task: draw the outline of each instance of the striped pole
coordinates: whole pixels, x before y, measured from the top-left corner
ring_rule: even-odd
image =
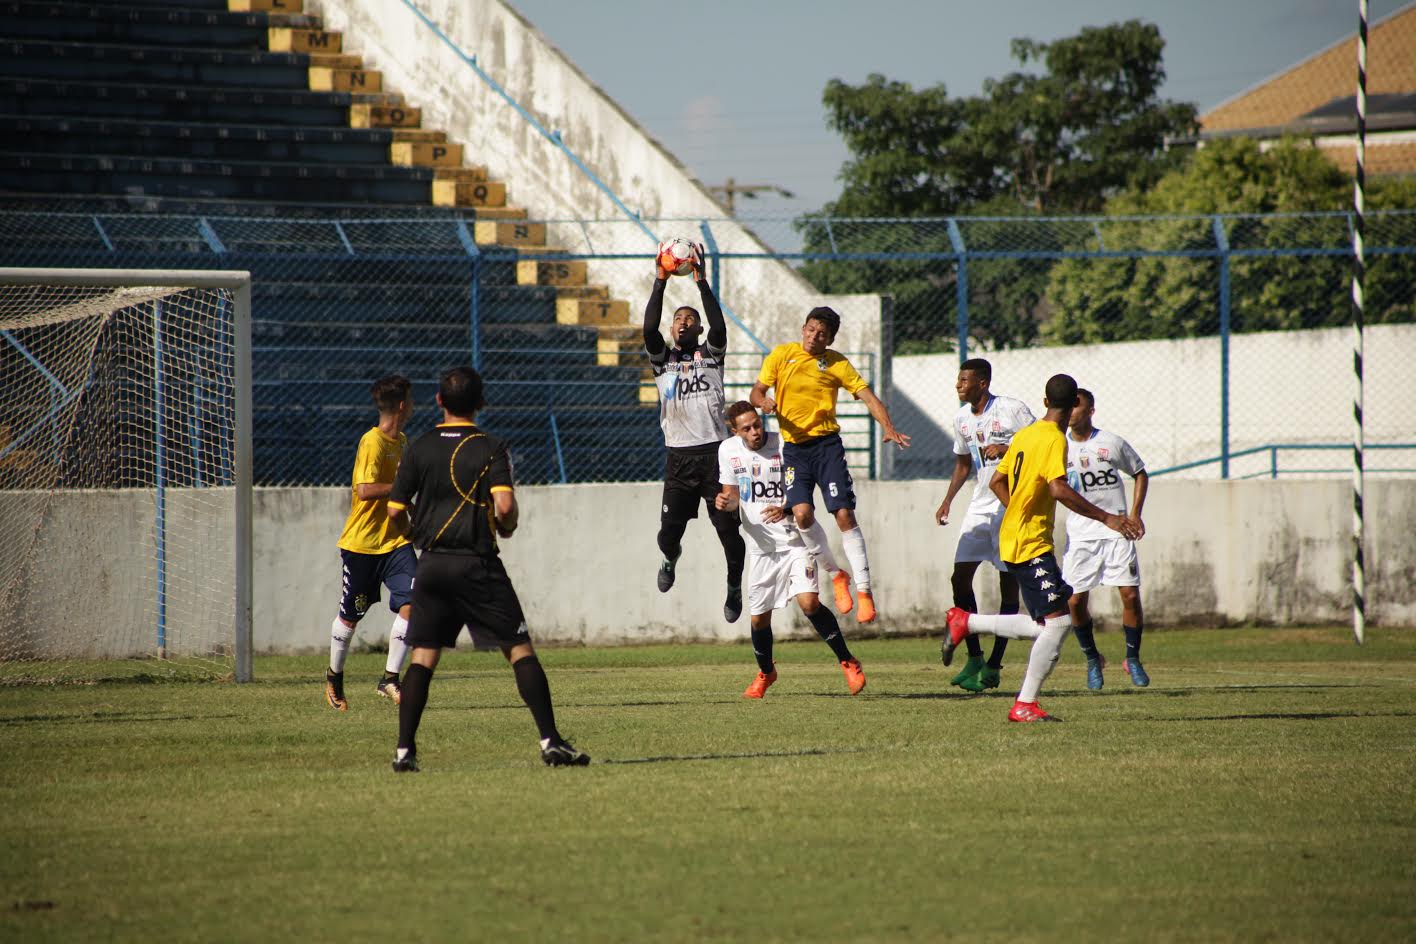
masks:
[[[1358,73],[1356,104],[1356,128],[1352,287],[1353,363],[1355,384],[1353,410],[1354,426],[1353,455],[1353,634],[1357,645],[1363,644],[1365,632],[1365,596],[1363,502],[1364,480],[1363,452],[1364,442],[1363,411],[1364,243],[1366,92],[1366,77],[1368,26],[1368,0],[1359,0]]]

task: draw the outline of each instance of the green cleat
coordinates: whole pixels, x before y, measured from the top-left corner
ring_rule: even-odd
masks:
[[[963,688],[972,691],[981,691],[981,688],[972,688],[971,684],[985,667],[985,661],[983,655],[969,657],[961,671],[951,678],[950,685]]]
[[[1001,666],[997,668],[985,665],[983,669],[978,676],[978,680],[983,689],[995,689],[999,687],[1001,676]]]

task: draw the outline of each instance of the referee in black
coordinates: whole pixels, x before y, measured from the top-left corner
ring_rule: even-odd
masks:
[[[412,540],[422,553],[416,572],[406,641],[413,653],[401,687],[398,748],[392,765],[395,772],[418,772],[415,735],[428,699],[430,682],[443,648],[453,648],[464,624],[476,641],[499,647],[513,669],[519,691],[539,729],[542,761],[553,766],[589,764],[590,758],[567,743],[557,729],[548,681],[532,645],[520,603],[498,553],[497,536],[509,538],[517,528],[518,514],[508,448],[503,441],[480,430],[472,421],[484,404],[482,378],[470,367],[456,367],[442,374],[437,399],[445,420],[411,444],[402,457],[388,501],[388,517],[398,525],[413,507]]]
[[[667,451],[657,544],[663,556],[655,582],[660,592],[667,592],[674,584],[676,563],[682,551],[681,540],[689,521],[697,517],[699,505],[704,505],[725,553],[727,591],[723,612],[727,623],[739,619],[742,607],[741,585],[746,553],[737,513],[720,511],[714,503],[719,492],[718,446],[728,436],[723,418],[725,403],[723,371],[727,339],[725,317],[704,273],[702,246],[695,246],[693,273],[709,324],[705,344],[698,341],[703,329],[700,313],[689,305],[675,310],[670,327],[671,346],[660,333],[664,293],[670,275],[656,259],[656,277],[644,315],[643,338],[658,392],[661,426]]]

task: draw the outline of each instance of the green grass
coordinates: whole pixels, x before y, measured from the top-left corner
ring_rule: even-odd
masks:
[[[563,732],[597,759],[589,769],[543,769],[530,719],[499,656],[458,652],[437,673],[419,742],[424,773],[396,778],[389,770],[397,711],[372,693],[382,658],[357,655],[346,672],[353,710],[339,715],[323,706],[320,658],[258,659],[256,684],[114,684],[0,689],[0,940],[777,940],[1413,940],[1416,921],[1416,633],[1376,630],[1360,650],[1335,629],[1153,633],[1146,642],[1153,687],[1133,690],[1120,667],[1119,636],[1102,637],[1113,659],[1104,694],[1087,693],[1073,642],[1041,700],[1067,724],[1019,726],[1004,722],[1013,691],[970,697],[950,690],[933,640],[862,641],[855,646],[871,681],[863,696],[848,698],[838,669],[821,643],[778,644],[780,680],[762,704],[738,697],[754,671],[746,645],[544,650]],[[1016,644],[1003,683],[1018,684],[1027,647]]]

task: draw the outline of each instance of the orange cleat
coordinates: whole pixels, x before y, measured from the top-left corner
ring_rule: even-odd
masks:
[[[1038,722],[1060,722],[1061,720],[1045,712],[1036,702],[1030,703],[1025,703],[1018,701],[1012,706],[1008,718],[1009,722],[1021,722],[1025,723]]]
[[[859,694],[866,686],[866,679],[859,661],[854,658],[840,663],[842,669],[846,679],[848,690],[851,695]]]
[[[754,680],[743,693],[743,698],[762,699],[767,690],[778,678],[775,668],[770,674],[758,672]]]
[[[325,697],[330,707],[339,711],[348,711],[348,705],[343,688],[343,672],[336,673],[327,668],[326,675]]]
[[[941,653],[943,664],[947,666],[951,665],[955,650],[968,634],[968,628],[969,612],[957,607],[951,607],[946,613],[946,636],[941,645]]]
[[[861,589],[858,592],[858,600],[857,621],[862,624],[871,623],[876,619],[876,610],[871,590]]]
[[[839,570],[831,577],[836,609],[842,615],[851,612],[855,605],[850,592],[850,575],[843,570]]]

